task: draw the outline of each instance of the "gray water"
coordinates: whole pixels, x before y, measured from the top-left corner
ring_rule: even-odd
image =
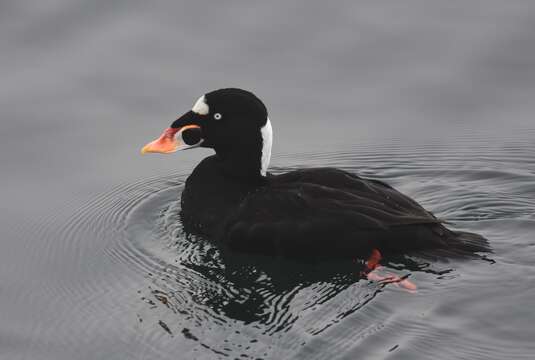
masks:
[[[424,1],[264,2],[66,1],[0,1],[0,200],[0,359],[216,359],[220,358],[309,359],[532,359],[535,352],[535,267],[535,3],[528,1]],[[267,104],[275,133],[271,171],[279,172],[302,167],[330,165],[386,181],[448,221],[453,228],[476,232],[488,238],[494,251],[487,259],[443,262],[412,258],[392,259],[384,263],[386,270],[408,276],[419,288],[413,295],[395,286],[360,279],[352,262],[301,263],[236,255],[225,260],[209,240],[185,235],[178,220],[180,191],[189,172],[210,151],[194,150],[167,156],[139,156],[140,147],[156,136],[205,92],[230,85],[252,90]]]

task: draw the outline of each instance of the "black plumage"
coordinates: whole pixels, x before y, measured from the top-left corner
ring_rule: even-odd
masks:
[[[448,230],[440,220],[413,200],[382,181],[362,178],[354,174],[334,168],[318,168],[297,170],[278,175],[263,172],[265,153],[272,146],[267,131],[271,129],[266,109],[262,102],[250,92],[238,89],[222,89],[207,94],[202,98],[206,105],[200,113],[188,113],[173,123],[172,127],[178,129],[194,123],[203,140],[200,146],[213,148],[217,153],[203,160],[188,178],[182,196],[182,220],[187,231],[203,234],[234,251],[298,257],[367,257],[374,248],[383,253],[405,253],[430,250],[444,250],[451,254],[467,254],[489,251],[487,240],[476,234]]]
[[[319,168],[298,170],[279,175],[268,175],[265,183],[260,185],[242,184],[232,181],[233,186],[229,187],[226,180],[203,172],[201,166],[199,174],[194,174],[188,181],[182,196],[182,218],[190,231],[202,233],[236,251],[259,253],[267,255],[330,257],[336,256],[349,257],[367,257],[373,249],[378,249],[383,253],[406,253],[424,250],[444,250],[451,255],[465,255],[475,252],[484,252],[489,250],[486,239],[476,234],[448,230],[436,217],[413,200],[381,181],[362,178],[348,172],[333,168]],[[210,189],[201,190],[198,186],[202,186],[197,177],[204,175],[212,180],[206,184]],[[205,204],[203,200],[210,193],[209,204]],[[218,162],[215,156],[208,161]]]

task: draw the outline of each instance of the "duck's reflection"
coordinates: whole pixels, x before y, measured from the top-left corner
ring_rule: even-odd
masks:
[[[276,332],[288,329],[302,316],[328,305],[331,300],[339,305],[331,310],[333,319],[338,319],[356,311],[376,296],[385,286],[395,286],[386,281],[370,281],[366,274],[366,262],[359,260],[304,260],[234,253],[220,249],[205,242],[204,251],[193,256],[182,257],[180,261],[181,266],[189,271],[178,271],[164,282],[158,282],[158,291],[154,295],[158,301],[164,297],[164,304],[178,313],[188,311],[187,307],[192,303],[209,310],[214,315],[248,324],[255,323],[262,327],[265,332]],[[404,279],[409,278],[416,272],[425,272],[437,275],[451,272],[451,269],[436,270],[428,263],[416,258],[399,256],[382,259],[381,263],[386,269]],[[185,293],[190,295],[189,302],[184,299]],[[200,242],[199,237],[191,241]],[[188,272],[197,276],[187,276]],[[183,290],[177,289],[177,283]]]

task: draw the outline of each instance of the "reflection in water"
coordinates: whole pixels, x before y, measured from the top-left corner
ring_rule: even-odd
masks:
[[[250,358],[279,359],[533,359],[535,335],[533,301],[535,294],[535,86],[535,1],[348,1],[336,3],[271,1],[258,2],[29,0],[0,2],[1,58],[0,199],[0,358],[52,360],[92,359],[127,360]],[[407,276],[419,286],[417,295],[358,278],[359,262],[303,263],[226,255],[203,239],[185,235],[177,221],[179,192],[186,175],[204,154],[202,150],[172,158],[139,159],[137,148],[183,109],[192,105],[188,101],[209,89],[229,86],[250,88],[269,104],[275,133],[274,170],[332,165],[389,183],[459,229],[479,233],[491,241],[493,262],[479,260],[442,262],[419,257],[384,260],[386,269]],[[181,173],[166,176],[172,168]]]
[[[418,293],[411,294],[393,285],[362,279],[361,272],[364,267],[362,260],[299,260],[230,253],[205,239],[185,232],[180,221],[180,195],[186,175],[172,174],[124,184],[97,198],[74,213],[66,224],[56,224],[53,218],[46,224],[49,229],[56,228],[53,252],[68,253],[76,286],[67,281],[54,288],[55,297],[81,299],[72,306],[88,334],[115,327],[102,323],[107,317],[112,324],[127,322],[114,337],[128,337],[128,344],[134,339],[149,357],[172,358],[177,352],[188,358],[232,357],[253,358],[314,358],[311,354],[320,358],[338,351],[350,356],[361,353],[383,357],[390,353],[417,352],[431,356],[428,344],[438,347],[443,338],[453,336],[445,320],[473,303],[473,298],[493,288],[494,278],[501,276],[515,277],[515,272],[503,271],[504,259],[473,258],[469,261],[441,259],[440,254],[417,254],[392,256],[381,261],[386,271],[407,277],[418,285]],[[505,178],[515,178],[514,186],[510,184],[507,191],[533,191],[531,176],[503,171],[491,172],[457,166],[464,159],[451,157],[439,166],[435,161],[442,156],[440,147],[418,151],[402,148],[377,154],[363,147],[345,152],[303,155],[308,167],[328,163],[360,174],[385,180],[416,199],[461,230],[482,232],[495,245],[498,232],[490,233],[488,229],[494,222],[506,219],[525,220],[533,201],[508,202],[497,186]],[[475,349],[486,355],[506,353],[503,341],[474,347],[476,332],[453,338],[457,346],[452,354],[442,347],[443,359],[471,353]],[[77,265],[82,257],[98,260],[98,268],[78,269]],[[304,160],[296,156],[278,161],[297,164]],[[520,161],[533,162],[524,154],[518,154]],[[275,172],[289,171],[287,167],[274,167]],[[92,273],[85,281],[77,281],[86,274]],[[492,159],[499,163],[501,157],[497,154]],[[529,227],[529,220],[517,223]]]
[[[183,180],[176,182],[176,178],[161,179],[159,186],[153,182],[148,188],[154,193],[150,196],[140,193],[145,199],[133,208],[127,218],[125,239],[132,247],[129,252],[144,253],[143,257],[131,255],[132,266],[141,259],[154,263],[143,266],[150,269],[150,286],[143,293],[141,299],[147,303],[146,311],[161,308],[158,313],[161,329],[170,334],[182,334],[185,339],[197,341],[211,350],[225,354],[233,354],[244,342],[253,341],[249,347],[255,348],[285,336],[297,344],[306,341],[299,333],[303,331],[310,336],[317,336],[368,304],[389,285],[365,280],[361,274],[364,267],[362,260],[295,260],[254,255],[230,253],[216,246],[206,239],[185,233],[180,222],[180,195]],[[386,260],[383,264],[392,271],[402,275],[410,276],[415,272],[426,273],[440,280],[454,271],[448,267],[440,266],[436,270],[430,263],[420,259],[406,256],[398,256]],[[245,326],[247,331],[240,340],[236,339],[236,348],[227,343],[223,349],[211,331],[218,332],[227,327],[239,332]],[[141,317],[150,319],[155,315],[148,311]],[[400,292],[399,296],[412,296]]]

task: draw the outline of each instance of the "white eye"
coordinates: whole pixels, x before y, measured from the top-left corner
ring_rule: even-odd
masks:
[[[214,119],[216,120],[220,120],[222,117],[223,116],[219,113],[215,113],[214,115]]]

